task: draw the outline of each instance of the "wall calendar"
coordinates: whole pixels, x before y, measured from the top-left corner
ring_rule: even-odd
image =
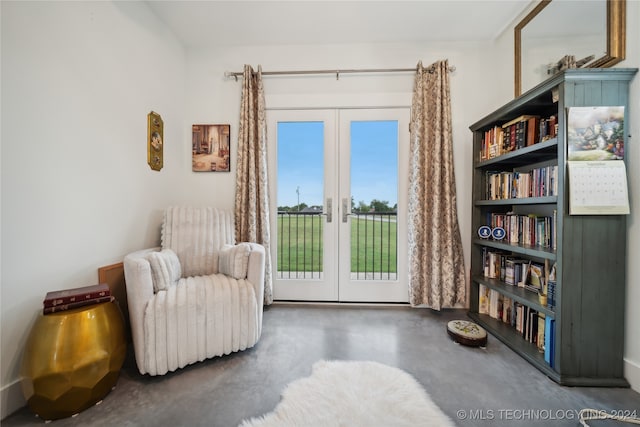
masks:
[[[627,185],[626,169],[624,161],[606,161],[596,162],[574,161],[568,162],[569,186],[569,215],[618,215],[630,213]]]

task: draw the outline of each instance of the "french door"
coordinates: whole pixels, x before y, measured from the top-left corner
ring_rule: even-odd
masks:
[[[275,300],[339,301],[344,302],[408,302],[406,274],[406,218],[408,134],[409,108],[391,108],[386,109],[286,110],[269,110],[267,114],[269,138],[269,155],[273,275]]]

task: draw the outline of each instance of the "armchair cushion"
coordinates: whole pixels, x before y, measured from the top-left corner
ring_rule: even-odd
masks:
[[[251,251],[251,245],[248,243],[240,243],[236,245],[231,245],[227,244],[223,246],[218,256],[218,271],[221,273],[236,279],[243,279],[247,277],[247,272],[249,259],[249,255]]]
[[[147,259],[149,262],[151,269],[151,274],[154,291],[156,293],[163,290],[167,290],[171,286],[176,285],[181,277],[181,268],[179,260],[175,252],[169,249],[163,249],[162,251],[152,252],[147,255]]]
[[[171,249],[176,253],[180,261],[183,277],[193,277],[218,273],[217,258],[216,254],[224,244],[235,244],[233,215],[231,211],[220,210],[210,207],[175,206],[165,210],[162,228],[161,245],[163,249]]]

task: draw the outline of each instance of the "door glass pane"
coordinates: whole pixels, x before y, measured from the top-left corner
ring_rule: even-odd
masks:
[[[351,150],[350,171],[351,197],[351,280],[397,280],[397,223],[398,185],[398,121],[352,121],[350,131],[350,146]]]
[[[320,122],[277,122],[277,204],[278,208],[277,253],[277,279],[321,279],[323,270],[323,233],[324,223],[323,210],[324,184],[324,124]]]

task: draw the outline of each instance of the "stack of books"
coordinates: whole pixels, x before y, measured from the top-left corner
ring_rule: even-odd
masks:
[[[49,314],[72,309],[95,304],[114,301],[114,298],[111,294],[108,284],[104,283],[84,287],[48,292],[43,302],[43,314]]]

